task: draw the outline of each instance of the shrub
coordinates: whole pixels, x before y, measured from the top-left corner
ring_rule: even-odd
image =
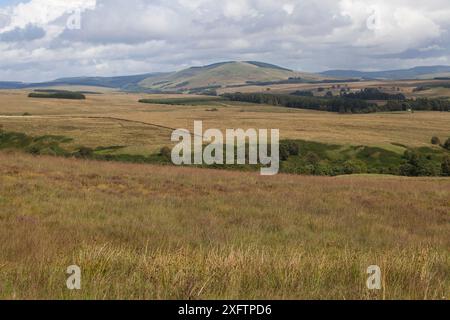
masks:
[[[450,150],[450,139],[449,137],[443,145],[443,149],[444,148],[448,150]]]
[[[288,160],[289,156],[298,156],[300,153],[300,149],[298,144],[294,141],[282,141],[280,144],[280,158],[283,162],[284,161]]]
[[[167,160],[171,160],[171,154],[172,152],[170,148],[166,146],[162,148],[161,147],[160,154],[161,156]]]
[[[434,145],[440,145],[441,143],[440,139],[438,138],[440,137],[434,136],[433,136],[431,140],[431,143]]]
[[[314,174],[317,175],[325,176],[329,176],[333,175],[333,171],[331,167],[327,164],[317,163],[314,167]]]
[[[309,164],[316,165],[320,162],[321,159],[320,158],[316,153],[312,152],[308,152],[305,158],[305,159]]]
[[[286,144],[280,144],[280,160],[283,161],[287,161],[290,155],[288,145]]]
[[[86,147],[82,147],[75,153],[75,157],[84,158],[91,158],[94,154],[94,150],[90,148]]]
[[[367,172],[367,167],[365,163],[359,160],[347,160],[343,165],[343,172],[346,174],[358,174]]]
[[[38,146],[34,145],[32,146],[30,146],[25,149],[25,151],[29,153],[34,155],[38,155],[41,154],[41,150]]]
[[[441,167],[442,175],[445,176],[450,177],[450,157],[447,156],[443,161]]]
[[[288,143],[288,148],[289,154],[294,156],[298,156],[300,152],[299,147],[299,146],[295,141],[294,143],[293,141]]]
[[[419,169],[419,176],[429,176],[431,177],[440,176],[442,171],[440,166],[439,163],[435,163],[431,161],[426,161],[428,162],[424,162],[423,164]]]

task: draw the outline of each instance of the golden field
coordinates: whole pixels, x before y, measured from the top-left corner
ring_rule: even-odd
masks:
[[[205,128],[235,128],[280,129],[282,139],[299,139],[330,143],[377,146],[401,152],[405,151],[398,144],[414,147],[429,146],[431,137],[438,136],[444,139],[450,135],[450,114],[431,112],[401,113],[385,113],[354,115],[345,115],[314,111],[309,111],[270,106],[225,102],[216,103],[211,106],[181,106],[155,105],[138,103],[139,98],[165,98],[174,96],[168,95],[127,94],[106,90],[102,95],[89,95],[85,101],[80,101],[27,98],[27,91],[23,90],[0,91],[0,123],[6,131],[16,131],[36,135],[52,134],[65,135],[75,139],[74,144],[91,146],[126,145],[126,153],[141,153],[146,154],[157,151],[163,146],[171,144],[170,139],[172,129],[181,128],[192,129],[195,120],[203,120]],[[217,112],[210,112],[211,107],[217,108]]]
[[[385,177],[381,176],[309,177],[282,175],[270,178],[248,173],[86,161],[48,157],[35,157],[17,153],[1,152],[0,160],[0,299],[205,299],[209,298],[248,299],[447,299],[450,291],[450,179]],[[82,272],[82,290],[73,292],[66,289],[66,268],[73,264],[80,265]],[[366,287],[368,265],[380,265],[383,276],[383,290],[370,292]]]

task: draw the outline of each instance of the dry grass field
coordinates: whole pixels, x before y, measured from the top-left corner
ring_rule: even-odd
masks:
[[[141,98],[151,97],[151,99],[174,97],[170,95],[129,94],[107,91],[100,95],[91,95],[84,101],[41,99],[31,99],[27,97],[27,91],[0,91],[0,124],[8,131],[18,131],[34,135],[55,134],[65,135],[75,139],[74,144],[82,144],[92,146],[127,145],[126,153],[146,153],[153,152],[170,143],[171,128],[181,128],[192,129],[195,120],[203,120],[205,128],[254,128],[265,129],[278,128],[283,139],[299,139],[330,143],[377,146],[400,152],[405,150],[395,145],[400,144],[412,147],[429,146],[431,137],[435,135],[444,139],[450,135],[450,114],[431,112],[401,113],[382,113],[362,115],[343,115],[331,113],[227,102],[216,103],[212,106],[178,106],[143,104],[137,102]],[[209,111],[211,107],[217,108],[216,112]]]
[[[48,157],[34,157],[17,153],[0,153],[0,298],[9,299],[164,299],[204,299],[208,298],[247,299],[448,299],[450,290],[450,179],[351,176],[330,178],[281,175],[269,178],[255,174],[197,169],[104,163]],[[82,268],[82,290],[73,292],[66,289],[66,268],[74,263]],[[370,292],[366,287],[367,267],[374,264],[382,268],[383,290]]]
[[[441,87],[437,87],[435,88],[431,88],[427,90],[415,92],[414,95],[414,96],[418,97],[435,98],[450,97],[450,88]]]

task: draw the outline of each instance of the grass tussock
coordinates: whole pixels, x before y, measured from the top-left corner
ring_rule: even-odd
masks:
[[[450,286],[450,215],[450,179],[351,176],[347,177],[306,177],[283,175],[269,178],[249,173],[85,161],[50,157],[36,157],[13,153],[0,153],[0,299],[27,299],[206,299],[210,298],[241,299],[273,298],[278,299],[447,299]],[[375,292],[366,289],[366,268],[373,264],[381,266],[383,274],[383,289]],[[74,263],[82,268],[82,290],[73,292],[66,289],[66,268]]]

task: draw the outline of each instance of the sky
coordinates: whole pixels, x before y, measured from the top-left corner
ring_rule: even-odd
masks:
[[[232,60],[246,61],[251,60],[267,62],[300,71],[315,72],[331,69],[355,69],[368,71],[406,68],[425,65],[450,65],[450,1],[444,0],[195,0],[0,0],[0,81],[42,81],[71,76],[108,76],[179,70],[187,67]]]

